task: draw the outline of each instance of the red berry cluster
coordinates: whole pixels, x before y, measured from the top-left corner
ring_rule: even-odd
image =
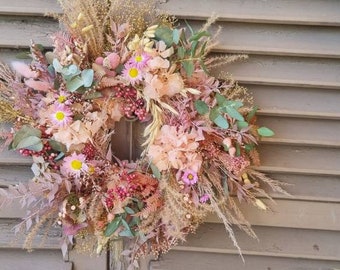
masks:
[[[49,163],[52,167],[53,169],[58,170],[59,168],[60,167],[56,164],[55,159],[57,156],[57,154],[53,152],[51,152],[52,149],[48,141],[44,141],[43,144],[43,148],[41,151],[37,151],[26,149],[21,149],[20,148],[19,153],[26,157],[31,156],[39,157],[39,156],[43,157],[45,161]]]
[[[115,198],[120,199],[118,200],[122,201],[128,197],[132,197],[135,193],[136,192],[138,187],[133,182],[134,178],[135,179],[136,175],[132,173],[127,173],[125,170],[121,175],[121,185],[116,187],[112,189],[109,189],[106,194],[106,201],[105,201],[108,208],[112,208],[114,205]]]
[[[125,116],[129,118],[133,118],[137,117],[140,121],[144,121],[146,119],[147,113],[145,109],[145,103],[143,99],[141,98],[137,99],[137,90],[131,86],[127,86],[120,84],[113,87],[117,98],[121,98],[123,99],[122,108],[123,111]]]
[[[83,148],[82,153],[86,156],[88,160],[91,160],[95,158],[97,152],[95,147],[90,143],[86,143],[84,149]]]

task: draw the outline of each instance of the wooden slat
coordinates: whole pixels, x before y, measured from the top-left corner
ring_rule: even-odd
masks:
[[[226,53],[238,53],[287,56],[298,56],[340,58],[340,50],[338,45],[340,41],[340,28],[332,27],[300,26],[284,25],[262,24],[236,23],[226,22],[218,22],[215,26],[211,27],[211,33],[216,32],[218,26],[223,29],[218,37],[218,44],[215,51]],[[200,21],[189,21],[189,24],[195,29],[199,29],[204,22]],[[181,26],[185,27],[187,24],[181,21]]]
[[[297,200],[321,201],[324,202],[340,202],[339,193],[340,195],[340,176],[305,175],[291,174],[282,173],[276,172],[278,173],[268,173],[268,175],[274,179],[278,180],[288,185],[284,186],[284,189],[288,192],[294,196],[292,197],[288,197],[272,192],[268,188],[268,192],[275,198],[284,197],[288,199]]]
[[[262,269],[266,270],[283,269],[306,269],[310,270],[331,269],[338,269],[340,266],[340,262],[336,261],[309,260],[294,258],[285,258],[267,257],[252,255],[245,256],[245,263],[243,263],[239,255],[232,255],[213,253],[206,253],[191,251],[187,252],[180,250],[182,251],[172,251],[161,257],[159,261],[150,261],[150,270],[170,270],[174,269],[179,270],[185,270],[189,269],[202,270],[210,269],[219,270],[247,270]]]
[[[340,116],[339,102],[340,104],[340,92],[336,90],[328,89],[307,88],[289,87],[270,86],[260,85],[245,85],[252,94],[253,94],[255,103],[259,106],[261,110],[270,111],[275,111],[273,110],[300,112],[312,114],[321,118],[326,118],[326,114],[335,115],[339,120]]]
[[[14,231],[14,227],[22,221],[18,219],[0,219],[0,232],[1,230],[0,239],[0,248],[5,248],[18,249],[22,248],[25,242],[27,234],[22,233],[15,235]],[[37,235],[33,238],[32,247],[34,249],[55,249],[59,250],[61,242],[61,232],[60,228],[51,227],[47,232],[43,229],[37,233]]]
[[[276,199],[276,204],[274,205],[265,199],[263,199],[272,209],[272,211],[265,212],[251,206],[243,204],[240,207],[242,211],[249,221],[254,225],[267,226],[310,229],[331,230],[340,230],[340,224],[339,220],[340,214],[340,204],[335,202],[309,201],[301,201],[290,199],[291,200],[281,199]],[[19,202],[13,202],[10,206],[0,210],[0,218],[22,218],[25,214],[25,210],[21,208]],[[207,218],[208,222],[220,223],[219,219],[215,216],[212,215]]]
[[[304,201],[284,200],[276,199],[276,205],[272,205],[268,201],[264,199],[265,202],[271,205],[272,212],[268,211],[261,211],[253,207],[245,205],[241,205],[240,208],[251,224],[263,226],[284,227],[306,229],[314,229],[338,231],[340,230],[339,218],[340,212],[340,203]],[[220,223],[220,220],[216,216],[212,215],[207,219],[207,222],[215,222]]]
[[[340,8],[339,2],[334,0],[305,0],[297,2],[293,2],[285,0],[279,0],[268,2],[247,0],[242,2],[235,0],[231,0],[222,3],[218,0],[215,0],[207,2],[202,0],[193,4],[189,1],[185,2],[178,0],[170,0],[166,1],[160,0],[160,8],[178,16],[182,18],[207,19],[213,12],[218,13],[221,21],[236,21],[262,23],[295,24],[312,25],[340,25],[340,19],[337,12]],[[0,0],[0,14],[23,15],[41,16],[47,12],[60,12],[61,10],[56,1],[32,0],[33,1],[15,0],[10,1]]]
[[[55,20],[47,19],[40,19],[24,17],[20,19],[12,17],[0,17],[0,47],[11,48],[27,48],[30,44],[30,40],[34,40],[35,43],[39,43],[45,46],[51,46],[52,42],[48,36],[58,30],[58,25]]]
[[[0,255],[1,266],[1,270],[19,270],[23,269],[46,270],[46,269],[53,270],[72,270],[72,262],[63,262],[61,251],[51,250],[41,250],[33,251],[33,253],[29,253],[25,251],[12,249],[13,250],[1,250]]]
[[[254,239],[250,237],[244,232],[234,227],[235,236],[244,255],[251,254],[261,254],[264,256],[302,258],[306,259],[340,261],[340,251],[337,247],[340,240],[338,232],[332,231],[317,231],[285,228],[265,227],[254,226],[253,228],[259,240]],[[187,241],[181,244],[177,249],[185,250],[188,249],[204,249],[208,251],[228,254],[237,254],[237,251],[227,234],[223,224],[215,224],[207,223],[201,225],[196,233],[188,237]]]
[[[330,147],[334,146],[338,146],[340,142],[340,126],[338,120],[310,119],[291,117],[278,117],[274,115],[269,116],[265,116],[261,115],[258,119],[258,125],[269,127],[275,131],[275,136],[269,139],[262,139],[265,141],[269,142],[273,140],[287,140],[287,142],[291,141],[297,144],[307,144],[308,142],[312,142],[319,143],[320,146]]]
[[[267,23],[290,24],[317,25],[327,25],[340,26],[340,17],[338,12],[340,9],[340,3],[335,0],[309,0],[291,1],[287,0],[263,1],[257,1],[247,0],[243,1],[233,0],[223,1],[219,0],[205,1],[201,0],[194,3],[190,1],[172,0],[160,1],[162,3],[161,8],[168,11],[170,14],[174,14],[182,18],[203,19],[210,17],[213,13],[218,15],[222,21],[238,21],[254,23]]]
[[[58,1],[54,0],[30,0],[32,1],[18,0],[11,1],[5,0],[0,0],[0,14],[9,15],[18,15],[23,16],[27,15],[34,16],[42,16],[47,13],[60,13],[61,10],[58,4]]]
[[[17,183],[20,182],[26,182],[33,177],[33,174],[29,166],[0,166],[0,186],[3,185],[7,186],[8,185],[12,184],[12,185]]]
[[[311,58],[288,57],[260,56],[252,55],[247,62],[235,63],[220,70],[227,71],[234,75],[235,78],[242,83],[248,84],[248,83],[264,85],[273,85],[299,87],[317,88],[328,89],[326,88],[340,89],[340,61],[333,59],[323,59],[318,60]]]
[[[339,149],[326,148],[314,147],[292,146],[282,145],[275,145],[265,144],[260,147],[259,151],[262,158],[262,162],[263,166],[281,167],[303,169],[307,169],[331,170],[339,170],[340,158]]]

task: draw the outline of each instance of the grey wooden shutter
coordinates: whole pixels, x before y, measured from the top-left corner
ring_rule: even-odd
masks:
[[[276,131],[276,136],[263,141],[261,148],[263,164],[260,169],[273,177],[293,185],[286,188],[295,196],[291,198],[273,194],[277,202],[271,213],[264,213],[248,207],[244,207],[245,214],[254,226],[260,241],[254,241],[241,232],[235,231],[246,260],[244,264],[226,236],[222,226],[213,215],[188,241],[160,259],[144,265],[144,269],[232,269],[267,269],[340,269],[340,263],[340,219],[340,65],[340,1],[334,0],[209,0],[168,0],[159,5],[171,13],[188,20],[191,25],[200,24],[214,12],[220,16],[219,24],[223,26],[218,52],[231,53],[248,53],[249,61],[230,65],[227,70],[254,94],[256,102],[261,108],[258,121]],[[43,17],[44,12],[59,11],[56,0],[0,0],[0,58],[7,61],[14,58],[18,51],[27,49],[31,38],[37,43],[50,44],[47,34],[57,29],[57,22]],[[21,267],[27,262],[40,260],[51,269],[67,269],[71,264],[64,264],[54,238],[48,238],[48,249],[37,249],[32,255],[20,250],[20,243],[10,245],[10,229],[15,219],[23,214],[16,207],[0,211],[0,251],[1,269],[28,269]],[[0,158],[0,184],[6,184],[28,179],[29,164],[18,157],[5,154]],[[88,263],[96,265],[96,269],[105,269],[105,259],[89,259],[82,261],[81,257],[74,265],[74,269],[94,269]],[[13,268],[14,262],[19,266]]]

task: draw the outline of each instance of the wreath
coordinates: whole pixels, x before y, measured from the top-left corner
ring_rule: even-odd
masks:
[[[185,28],[172,16],[162,15],[147,1],[136,5],[130,0],[97,1],[93,0],[79,1],[59,0],[64,12],[59,18],[66,30],[52,34],[53,51],[47,51],[40,45],[32,42],[30,54],[32,63],[12,62],[12,68],[1,64],[0,119],[2,123],[12,123],[11,129],[3,128],[1,135],[9,149],[18,151],[23,156],[32,158],[34,178],[26,184],[20,184],[0,190],[3,205],[18,197],[29,210],[28,215],[18,226],[30,230],[29,239],[46,223],[61,227],[64,241],[62,247],[64,253],[78,236],[92,249],[100,253],[110,240],[118,238],[132,239],[129,249],[125,253],[132,264],[143,255],[164,253],[195,231],[209,213],[215,213],[223,222],[236,248],[241,252],[230,225],[235,224],[252,236],[257,237],[237,206],[240,201],[264,210],[268,208],[260,198],[270,196],[261,187],[267,185],[276,191],[284,192],[280,184],[254,169],[260,163],[257,149],[259,138],[275,134],[271,130],[256,124],[257,107],[253,105],[251,95],[227,74],[221,74],[219,79],[211,75],[212,70],[244,56],[209,55],[216,44],[215,37],[207,30],[214,20],[210,20],[199,29],[192,29],[188,23]],[[144,125],[143,151],[137,161],[122,161],[111,145],[116,123],[125,119]],[[30,241],[26,241],[26,247],[30,248]]]

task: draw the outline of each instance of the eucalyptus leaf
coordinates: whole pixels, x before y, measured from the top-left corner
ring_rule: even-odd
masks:
[[[110,237],[120,226],[122,221],[122,217],[120,216],[115,217],[109,224],[108,224],[104,233],[104,234],[106,237]]]
[[[127,207],[124,207],[125,212],[131,215],[135,214],[134,210],[129,207],[125,206]]]
[[[215,107],[210,111],[209,115],[209,119],[213,122],[214,122],[216,118],[220,115],[220,112],[218,108],[216,107]]]
[[[61,159],[65,156],[65,153],[61,152],[60,152],[56,158],[53,160],[57,161]]]
[[[94,76],[94,71],[91,69],[86,69],[81,72],[81,77],[83,81],[84,87],[90,87],[92,85]]]
[[[177,45],[179,43],[180,37],[181,32],[177,29],[174,29],[172,33],[173,39],[173,43],[175,43]]]
[[[124,230],[120,232],[119,231],[119,236],[124,237],[134,237],[134,235],[131,230],[126,229]]]
[[[224,96],[218,93],[216,93],[215,98],[219,106],[222,106],[227,100]]]
[[[48,142],[52,149],[58,152],[61,152],[66,153],[67,151],[67,149],[65,145],[57,141],[50,139]]]
[[[270,137],[276,134],[270,129],[266,127],[261,127],[257,129],[257,131],[260,136],[266,137]]]
[[[203,101],[201,100],[196,100],[194,104],[195,106],[195,108],[200,115],[203,115],[209,112],[209,108],[207,104]]]
[[[61,73],[63,69],[63,67],[57,59],[55,59],[57,58],[53,59],[53,66],[56,72]]]
[[[154,176],[159,180],[161,179],[161,173],[157,167],[158,166],[156,166],[152,163],[151,162],[150,167]]]
[[[42,150],[43,149],[43,145],[41,139],[41,138],[34,136],[29,136],[24,138],[16,145],[16,149],[26,149],[36,151],[38,152]]]
[[[258,106],[254,106],[250,112],[248,113],[247,117],[247,121],[250,122],[254,117],[258,109]]]
[[[237,121],[237,126],[239,130],[244,129],[242,128],[247,128],[249,126],[248,122],[244,121]]]
[[[244,118],[237,110],[230,106],[227,106],[226,109],[226,113],[231,117],[235,119],[240,121],[244,121]]]
[[[12,142],[11,144],[11,148],[9,149],[17,149],[18,144],[24,139],[28,137],[33,136],[40,138],[41,138],[41,132],[40,130],[27,125],[26,125],[16,132]]]
[[[125,231],[122,232],[125,232],[124,235],[118,234],[121,236],[133,237],[134,235],[128,223],[123,219],[122,220],[122,224],[125,228]]]
[[[214,122],[216,125],[223,129],[227,129],[229,126],[228,122],[222,115],[218,115],[215,119]]]
[[[78,77],[75,77],[69,81],[67,81],[66,86],[66,87],[70,92],[74,92],[79,89],[79,88],[83,86],[83,80],[77,76]]]
[[[165,43],[168,47],[172,45],[173,41],[173,32],[169,27],[163,26],[161,26],[157,28],[155,32],[155,39],[159,41],[161,40],[165,42]]]

